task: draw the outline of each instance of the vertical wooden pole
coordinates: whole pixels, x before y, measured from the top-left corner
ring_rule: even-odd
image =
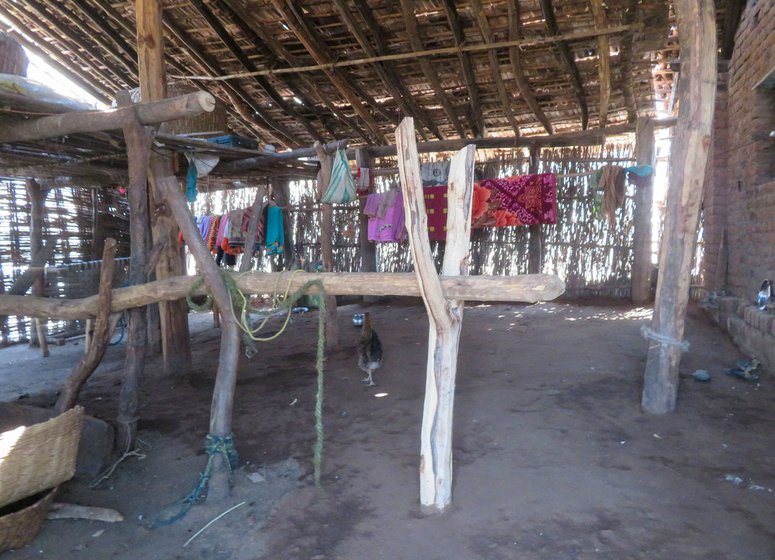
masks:
[[[396,130],[399,172],[401,178],[410,244],[418,280],[430,323],[425,395],[421,433],[420,493],[421,504],[433,511],[443,511],[451,502],[452,480],[452,430],[455,381],[459,340],[462,324],[464,301],[446,298],[434,265],[428,237],[424,198],[413,122],[413,118],[405,118]],[[442,274],[453,276],[468,275],[475,146],[469,144],[453,157],[450,168],[448,198],[447,237]]]
[[[543,261],[543,245],[542,228],[541,224],[529,225],[528,265],[528,272],[531,274],[540,274]],[[529,174],[536,174],[539,172],[540,160],[540,146],[536,144],[531,144],[529,151]]]
[[[148,169],[152,138],[151,131],[141,125],[135,114],[127,114],[123,129],[127,151],[129,180],[127,196],[130,214],[130,262],[129,285],[145,284],[148,252],[147,225],[149,221],[148,202]],[[147,346],[147,313],[145,307],[135,307],[127,311],[128,318],[126,352],[122,385],[119,396],[118,411],[117,449],[127,451],[134,448],[137,430],[138,416],[138,380],[143,373]],[[119,106],[131,105],[131,99],[125,91],[118,99]]]
[[[654,312],[649,342],[642,400],[643,410],[653,414],[662,414],[674,410],[677,396],[678,370],[682,350],[677,344],[683,339],[685,318],[689,295],[690,273],[694,250],[704,178],[711,140],[717,76],[716,26],[714,4],[703,0],[675,0],[675,7],[681,43],[682,74],[679,89],[680,108],[671,148],[669,182],[659,264],[659,274]]]
[[[43,228],[45,217],[45,201],[47,192],[35,179],[28,179],[26,185],[30,200],[30,234],[31,262],[40,261],[43,248]],[[42,319],[34,318],[30,336],[30,345],[39,345],[43,357],[48,357],[49,353],[45,323]],[[36,278],[32,287],[32,294],[39,297],[44,295],[44,276],[41,271]]]
[[[162,22],[162,6],[160,0],[136,0],[135,9],[137,24],[138,68],[142,102],[166,98],[166,76],[164,62],[164,40]],[[156,269],[157,280],[184,274],[184,261],[178,248],[177,237],[178,230],[164,205],[158,182],[174,175],[171,158],[166,155],[153,155],[150,164],[150,177],[152,189],[150,194],[152,235],[154,243],[166,243]],[[170,376],[190,370],[191,361],[187,309],[185,300],[159,303],[164,372]]]
[[[323,272],[333,272],[333,208],[331,204],[320,203],[321,211],[321,228],[320,241],[322,258]],[[339,343],[336,296],[326,295],[326,350],[338,349]],[[333,158],[326,153],[321,143],[317,141],[314,146],[321,165],[321,179],[318,184],[318,197],[322,196],[327,188],[331,177]]]
[[[651,297],[651,273],[653,268],[651,260],[653,194],[653,174],[638,182],[635,194],[635,205],[633,221],[633,258],[631,287],[632,291],[632,299],[634,303],[642,304],[648,302]],[[655,165],[655,148],[654,123],[652,119],[647,117],[639,117],[636,122],[635,153],[637,165]]]
[[[368,240],[368,218],[364,213],[366,198],[359,198],[359,247],[361,259],[360,272],[376,272],[377,268],[376,257],[376,245]],[[356,163],[359,168],[371,168],[371,159],[366,147],[356,148],[355,156],[356,158]],[[363,296],[363,303],[373,303],[377,298],[370,296]]]

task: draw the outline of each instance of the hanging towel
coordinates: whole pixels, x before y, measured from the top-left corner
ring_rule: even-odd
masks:
[[[279,206],[269,206],[267,210],[266,239],[266,255],[282,254],[284,249],[284,236],[282,210]]]
[[[354,182],[344,150],[338,150],[333,160],[330,182],[321,198],[321,202],[330,204],[337,203],[347,203],[356,199],[356,190]]]
[[[610,226],[614,226],[616,222],[616,210],[620,208],[624,205],[625,193],[625,170],[620,166],[603,166],[599,171],[597,176],[598,180],[598,189],[603,190],[603,195],[601,207],[602,212]]]
[[[549,224],[556,223],[557,207],[556,178],[554,174],[532,174],[501,179],[487,179],[480,182],[479,186],[491,190],[491,195],[487,201],[490,206],[488,217],[477,227],[495,226]]]
[[[187,172],[186,177],[186,198],[188,202],[195,202],[197,197],[197,171],[193,161],[189,159],[189,163]]]
[[[651,165],[640,165],[636,166],[632,166],[624,168],[624,173],[630,173],[636,175],[640,177],[645,177],[649,176],[653,173],[654,169]]]
[[[188,202],[195,202],[197,195],[197,179],[208,175],[219,162],[219,156],[199,154],[192,152],[187,152],[185,156],[189,164],[186,177],[186,197]]]
[[[423,189],[427,218],[429,240],[434,241],[444,241],[446,238],[447,214],[447,195],[448,187],[445,185],[425,188]]]

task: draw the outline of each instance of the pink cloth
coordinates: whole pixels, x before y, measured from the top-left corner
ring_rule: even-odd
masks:
[[[221,247],[223,242],[224,237],[226,237],[226,233],[229,223],[228,214],[224,214],[221,218],[219,224],[218,231],[216,237],[216,247]]]
[[[374,199],[372,206],[373,213],[368,222],[368,237],[369,241],[378,242],[397,242],[403,240],[404,236],[405,215],[403,205],[402,193],[397,191],[393,204],[384,208],[384,216],[380,218],[376,215],[383,197],[388,195],[386,194],[370,195],[367,199],[367,207],[372,196],[379,197]]]
[[[383,196],[383,194],[374,193],[367,196],[366,201],[364,208],[364,215],[371,217],[376,216]]]
[[[557,206],[556,179],[555,174],[532,174],[501,179],[488,179],[479,182],[480,186],[492,190],[491,201],[499,204],[501,209],[513,214],[517,222],[510,225],[556,224]]]

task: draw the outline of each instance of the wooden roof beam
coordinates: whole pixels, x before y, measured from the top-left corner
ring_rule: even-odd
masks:
[[[422,57],[417,59],[424,74],[446,114],[451,124],[455,129],[461,138],[465,138],[466,134],[456,115],[453,106],[445,92],[438,74],[435,68],[427,58]],[[417,51],[425,49],[419,32],[415,14],[414,0],[400,0],[402,15],[407,34],[409,38],[412,50]]]
[[[318,37],[314,29],[308,25],[297,9],[289,4],[289,0],[271,0],[272,4],[285,23],[317,63],[321,65],[330,64],[333,59],[327,48]],[[364,122],[368,130],[381,142],[385,142],[385,136],[371,113],[364,107],[361,99],[352,84],[341,72],[327,67],[324,71],[330,80],[351,105],[356,113]]]
[[[474,137],[485,136],[485,127],[481,109],[479,92],[477,86],[470,55],[466,52],[459,52],[458,56],[469,97],[471,129]],[[464,31],[454,0],[443,0],[444,7],[449,24],[453,34],[453,38],[456,46],[462,46],[466,40]]]
[[[226,94],[234,104],[236,108],[245,119],[274,135],[278,133],[292,145],[300,145],[304,143],[282,124],[277,122],[258,108],[247,93],[238,86],[224,82],[223,86]],[[189,55],[201,65],[212,76],[217,76],[219,72],[217,63],[200,49],[198,45],[174,22],[168,18],[164,18],[164,25],[180,43],[184,45]],[[242,103],[248,107],[256,116],[264,122],[265,126],[257,123],[255,117],[246,114]]]
[[[111,39],[132,63],[132,73],[137,73],[137,53],[135,48],[130,45],[118,31],[114,29],[104,17],[87,2],[83,0],[71,0],[80,11],[84,15],[105,34],[105,37]]]
[[[621,87],[628,116],[628,122],[633,123],[637,121],[637,109],[632,84],[632,63],[634,52],[634,32],[632,31],[623,36],[620,47]],[[627,0],[623,19],[623,23],[629,25],[636,21],[639,8],[639,0]]]
[[[608,117],[608,113],[611,90],[610,42],[608,36],[602,34],[598,39],[599,80],[600,82],[599,105],[599,127],[605,127]],[[607,19],[603,0],[590,0],[596,28],[603,29],[607,26]]]
[[[588,126],[589,115],[587,102],[582,79],[572,53],[566,41],[561,40],[557,42],[557,48],[569,74],[570,74],[581,113],[581,121],[582,129],[586,130]],[[539,0],[549,34],[553,36],[559,36],[560,34],[555,15],[552,0]]]
[[[375,63],[373,68],[379,68],[384,70],[386,84],[392,85],[394,90],[392,93],[400,107],[403,103],[406,108],[402,107],[409,115],[416,115],[417,119],[433,134],[438,138],[443,140],[447,137],[438,127],[429,113],[416,101],[402,81],[395,64],[390,61]],[[355,0],[356,9],[361,16],[374,40],[374,46],[370,43],[349,11],[344,0],[336,0],[337,6],[342,5],[341,11],[346,10],[347,16],[351,21],[348,26],[356,37],[368,56],[374,56],[386,54],[387,39],[383,30],[373,13],[366,0]],[[420,135],[427,140],[421,128],[419,129]]]
[[[512,106],[512,99],[505,87],[496,50],[488,50],[488,57],[499,98],[508,122],[514,130],[516,136],[520,135],[518,124]],[[476,18],[485,43],[489,44],[494,42],[493,34],[489,22],[482,5],[481,0],[472,0],[472,9],[475,13]]]
[[[522,97],[528,105],[538,120],[543,126],[549,135],[554,134],[554,130],[550,121],[541,107],[528,81],[523,68],[521,51],[519,47],[514,46],[509,48],[509,55],[516,83]],[[522,39],[520,6],[518,1],[508,3],[509,27],[509,41],[516,41]]]
[[[273,67],[283,62],[253,26],[254,20],[239,0],[216,0],[214,4],[227,13],[240,30],[248,39],[256,50],[266,59],[266,66]],[[317,104],[301,86],[300,82],[304,82],[311,92],[316,92],[316,86],[303,76],[288,75],[277,77],[291,93],[301,101],[304,106],[311,110],[324,128],[334,138],[338,135],[330,124],[329,119],[325,119],[323,112],[314,110]]]
[[[211,10],[200,0],[189,0],[198,13],[205,19],[216,34],[242,66],[248,71],[256,71],[257,67],[242,50]],[[324,140],[319,132],[313,127],[309,121],[294,110],[273,87],[267,78],[260,76],[253,76],[258,85],[284,112],[298,121],[314,140]]]

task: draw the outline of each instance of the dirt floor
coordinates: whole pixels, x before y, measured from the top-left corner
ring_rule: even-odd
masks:
[[[656,559],[751,560],[775,558],[775,447],[772,443],[775,395],[771,375],[754,385],[722,375],[740,356],[730,340],[694,309],[686,326],[691,348],[682,361],[678,412],[662,417],[647,417],[638,408],[647,345],[638,332],[651,312],[631,307],[561,303],[473,306],[466,310],[460,353],[455,413],[453,506],[445,515],[422,515],[418,497],[419,436],[427,347],[427,318],[416,301],[376,305],[370,308],[385,349],[384,367],[374,374],[379,387],[363,388],[355,355],[358,330],[350,324],[357,305],[340,309],[341,350],[327,359],[325,419],[326,445],[322,491],[313,486],[311,474],[315,380],[314,360],[316,313],[297,316],[282,340],[264,345],[252,360],[242,359],[235,406],[234,434],[244,467],[237,474],[230,501],[194,507],[186,518],[168,527],[148,530],[147,520],[193,489],[205,462],[203,451],[219,337],[208,316],[191,316],[195,369],[180,379],[147,378],[142,384],[140,436],[149,446],[144,459],[130,458],[103,484],[92,490],[84,480],[64,485],[59,500],[119,509],[127,519],[118,525],[84,521],[49,521],[35,542],[3,558],[154,559],[192,558],[234,560],[281,559],[519,559]],[[53,357],[45,360],[26,348],[0,350],[2,398],[37,404],[52,403],[52,390],[83,351],[80,346],[52,347]],[[82,399],[90,414],[111,421],[115,416],[123,349],[112,347],[98,375],[88,385]],[[186,541],[214,516],[245,501],[185,547]],[[701,367],[714,375],[710,383],[695,382],[689,374]],[[259,482],[249,481],[245,473],[260,473]],[[152,361],[148,373],[158,372],[158,361]]]

